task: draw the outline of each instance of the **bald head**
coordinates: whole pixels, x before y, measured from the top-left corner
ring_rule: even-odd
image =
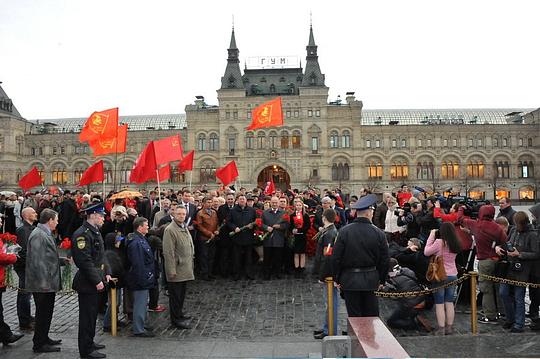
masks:
[[[21,215],[22,219],[30,224],[33,224],[37,219],[37,212],[31,207],[27,207],[23,209],[22,208]]]

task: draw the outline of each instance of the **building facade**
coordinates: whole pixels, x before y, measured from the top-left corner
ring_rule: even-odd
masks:
[[[366,187],[376,192],[394,191],[403,183],[419,186],[429,191],[452,192],[476,198],[491,199],[504,196],[514,199],[529,200],[537,199],[540,185],[540,109],[441,109],[419,110],[369,110],[349,91],[344,100],[329,101],[325,77],[318,63],[318,51],[313,32],[310,28],[304,66],[284,57],[260,58],[258,64],[241,69],[238,49],[233,28],[224,74],[218,91],[218,105],[208,105],[202,96],[197,96],[195,103],[185,106],[185,114],[121,117],[120,121],[129,124],[128,147],[127,153],[116,156],[103,156],[107,173],[106,188],[128,186],[129,171],[148,140],[162,138],[180,132],[185,150],[195,149],[194,172],[182,174],[173,173],[173,179],[163,186],[177,188],[187,185],[191,181],[195,185],[216,183],[215,169],[232,160],[236,161],[239,171],[238,185],[248,187],[261,186],[271,179],[280,187],[304,188],[308,186],[323,188],[340,186],[347,193],[358,193],[361,188]],[[78,134],[86,118],[37,121],[27,121],[21,117],[3,90],[0,111],[0,164],[5,170],[0,178],[0,187],[14,189],[19,177],[35,164],[42,172],[45,183],[74,187],[83,171],[94,162],[87,145],[79,144]],[[282,96],[284,127],[245,131],[250,122],[253,108],[277,96]]]

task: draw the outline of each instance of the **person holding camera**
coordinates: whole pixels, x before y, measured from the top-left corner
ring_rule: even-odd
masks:
[[[521,211],[514,214],[513,221],[515,225],[510,231],[509,238],[505,245],[499,245],[495,247],[496,253],[500,256],[506,256],[509,262],[509,266],[506,278],[508,279],[526,282],[529,280],[531,272],[535,263],[540,257],[540,251],[538,237],[538,232],[532,229],[528,216],[525,212]],[[502,299],[506,315],[506,321],[503,325],[503,328],[508,329],[513,333],[520,333],[524,331],[525,317],[525,286],[517,286],[504,283],[500,283],[499,292]]]

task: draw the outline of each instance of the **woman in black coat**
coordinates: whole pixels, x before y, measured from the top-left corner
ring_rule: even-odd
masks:
[[[290,216],[290,228],[292,228],[292,233],[294,237],[293,247],[294,259],[294,265],[296,274],[299,275],[305,270],[306,254],[306,235],[310,227],[310,219],[305,210],[304,205],[301,199],[299,198],[294,200],[294,211]]]

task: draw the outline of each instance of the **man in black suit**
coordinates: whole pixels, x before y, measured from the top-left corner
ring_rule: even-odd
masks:
[[[252,268],[253,232],[254,222],[255,224],[256,213],[254,208],[247,206],[247,200],[245,195],[239,194],[237,198],[237,205],[230,210],[227,222],[227,225],[230,231],[234,231],[235,233],[232,238],[233,248],[233,258],[235,275],[234,279],[236,280],[240,279],[242,272],[242,261],[244,261],[244,266],[246,277],[249,279],[254,279],[252,272]],[[246,226],[249,227],[245,229],[240,229]]]
[[[193,224],[197,211],[195,204],[191,202],[192,197],[192,193],[188,190],[184,190],[182,194],[182,198],[179,204],[185,207],[187,212],[186,217],[184,222],[188,229],[192,237],[195,238],[195,228]]]
[[[220,206],[217,211],[220,231],[216,244],[217,248],[216,254],[217,262],[217,270],[220,276],[226,277],[230,274],[231,268],[230,262],[231,260],[232,239],[228,236],[229,230],[227,222],[229,214],[235,204],[235,197],[233,193],[226,194],[226,203]]]
[[[278,208],[279,204],[279,198],[274,196],[270,200],[271,208],[263,212],[262,217],[263,229],[269,233],[263,243],[264,249],[264,279],[269,280],[272,273],[278,279],[280,279],[280,273],[283,249],[285,245],[287,232],[289,225],[290,219],[287,213],[283,210]]]

